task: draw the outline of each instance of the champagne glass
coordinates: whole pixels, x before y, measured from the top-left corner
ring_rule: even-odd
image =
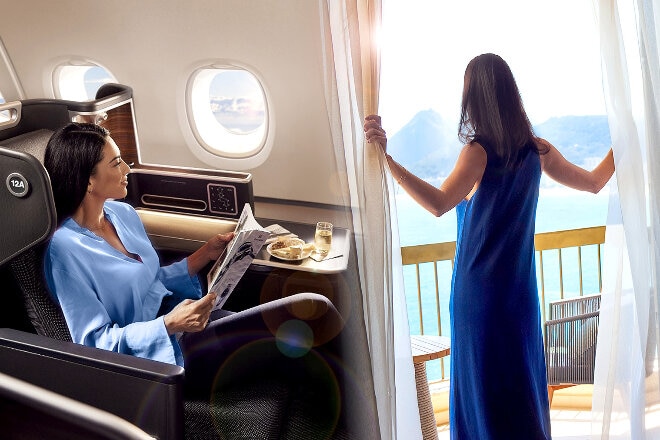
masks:
[[[332,240],[333,227],[332,223],[326,222],[318,222],[316,226],[314,242],[315,252],[323,256],[323,257],[327,256],[331,248]]]

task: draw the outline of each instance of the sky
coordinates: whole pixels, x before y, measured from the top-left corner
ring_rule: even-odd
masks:
[[[393,135],[419,111],[431,108],[453,121],[458,119],[465,66],[474,56],[487,52],[496,53],[505,59],[513,71],[529,116],[533,124],[541,123],[553,116],[572,115],[605,114],[602,88],[597,30],[591,0],[459,0],[383,0],[383,27],[381,33],[381,89],[380,106],[385,128]]]

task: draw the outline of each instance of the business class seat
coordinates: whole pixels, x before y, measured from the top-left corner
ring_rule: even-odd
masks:
[[[0,293],[6,305],[0,314],[0,372],[118,416],[159,439],[205,439],[228,438],[273,439],[286,438],[297,439],[320,438],[337,439],[360,438],[350,434],[342,419],[336,385],[320,379],[328,376],[323,370],[330,362],[314,361],[323,355],[315,354],[298,359],[287,358],[265,365],[259,362],[258,355],[236,362],[220,376],[214,389],[205,394],[187,392],[185,384],[185,370],[180,367],[72,343],[62,312],[47,291],[42,271],[43,251],[55,228],[55,213],[48,175],[40,161],[50,134],[66,119],[55,118],[55,122],[44,128],[30,127],[10,138],[0,138],[0,176],[4,187],[0,191]],[[260,350],[277,354],[276,340],[251,341]],[[28,189],[23,193],[9,190],[9,184]]]

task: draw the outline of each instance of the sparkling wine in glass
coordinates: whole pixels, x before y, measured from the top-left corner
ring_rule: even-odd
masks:
[[[331,248],[332,240],[333,225],[328,222],[318,222],[316,226],[315,236],[314,241],[315,251],[323,256],[327,256]]]

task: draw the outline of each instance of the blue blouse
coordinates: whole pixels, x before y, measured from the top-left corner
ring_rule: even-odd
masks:
[[[74,342],[90,346],[183,366],[183,356],[175,336],[167,333],[163,317],[175,305],[185,298],[197,299],[202,296],[201,286],[197,277],[188,275],[187,258],[161,268],[159,258],[148,237],[137,213],[129,204],[115,201],[107,201],[104,206],[105,217],[113,224],[121,241],[128,252],[137,255],[139,259],[130,258],[87,229],[80,226],[70,217],[56,231],[47,249],[45,260],[45,275],[48,287],[61,306]]]

